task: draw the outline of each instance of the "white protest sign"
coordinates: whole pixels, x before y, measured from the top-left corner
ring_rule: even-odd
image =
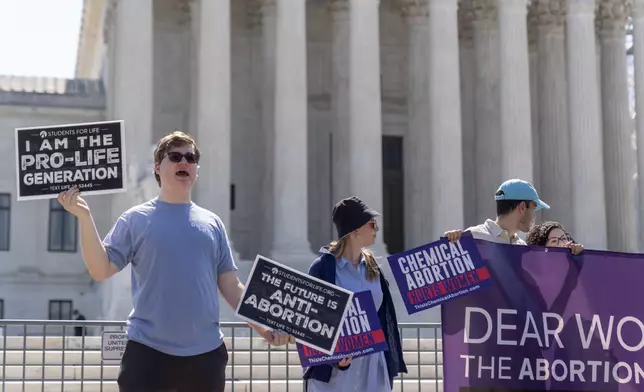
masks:
[[[126,347],[127,341],[127,333],[123,331],[103,331],[102,335],[101,344],[101,354],[102,360],[121,360]]]

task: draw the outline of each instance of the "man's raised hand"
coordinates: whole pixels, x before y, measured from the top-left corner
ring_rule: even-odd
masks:
[[[78,187],[74,186],[65,191],[61,192],[57,198],[60,203],[66,211],[79,218],[83,216],[89,215],[90,211],[89,207],[87,203],[84,199],[80,197],[80,192]]]

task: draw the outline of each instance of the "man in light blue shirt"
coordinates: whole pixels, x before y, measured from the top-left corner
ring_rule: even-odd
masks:
[[[182,132],[175,132],[159,140],[154,153],[155,177],[161,189],[158,197],[129,209],[120,216],[103,241],[99,237],[88,205],[79,195],[78,188],[72,188],[57,197],[66,210],[78,217],[80,223],[82,255],[92,278],[99,281],[107,279],[131,264],[133,309],[128,318],[128,343],[122,359],[118,382],[121,392],[171,391],[212,392],[224,392],[225,372],[228,356],[219,322],[219,291],[231,307],[236,308],[244,288],[237,276],[230,245],[224,225],[216,214],[198,206],[191,199],[191,191],[196,179],[200,152],[194,140]],[[291,337],[251,324],[270,344],[282,345],[293,341]]]

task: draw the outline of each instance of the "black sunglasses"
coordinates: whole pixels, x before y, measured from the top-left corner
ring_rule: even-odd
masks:
[[[193,164],[198,163],[199,159],[197,155],[191,152],[190,152],[183,154],[179,152],[173,151],[175,152],[169,152],[168,151],[167,156],[170,162],[177,163],[181,162],[184,157],[185,157],[187,163],[189,164]]]

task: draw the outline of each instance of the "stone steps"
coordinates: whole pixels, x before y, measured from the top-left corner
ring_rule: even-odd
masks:
[[[101,336],[75,337],[49,336],[0,336],[0,376],[3,392],[20,391],[70,391],[102,392],[119,391],[115,382],[119,369],[119,360],[101,360]],[[302,392],[302,371],[296,346],[268,347],[261,338],[236,336],[224,339],[229,351],[229,362],[226,372],[228,382],[226,391],[287,392]],[[403,339],[403,353],[409,372],[396,380],[394,391],[442,392],[443,360],[441,339],[428,338],[418,339]]]
[[[42,382],[36,382],[9,381],[1,383],[4,392],[108,392],[118,392],[118,387],[115,381],[99,382],[94,381],[88,382],[72,381],[63,383],[54,381]],[[288,382],[288,390],[286,381],[280,380],[270,382],[270,389],[268,381],[258,381],[252,380],[252,386],[250,381],[235,381],[233,389],[233,382],[227,381],[225,392],[303,392],[303,385],[301,380],[292,380]],[[442,381],[425,380],[421,381],[413,380],[395,380],[393,391],[398,392],[443,392],[443,385]]]

